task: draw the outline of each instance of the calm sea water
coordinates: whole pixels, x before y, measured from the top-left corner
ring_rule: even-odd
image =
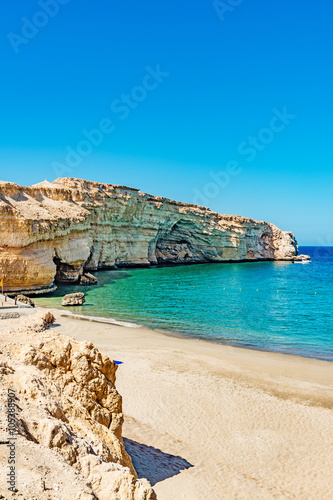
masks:
[[[85,291],[86,303],[81,307],[63,308],[81,314],[106,317],[141,324],[151,328],[177,332],[189,337],[199,338],[232,345],[262,350],[290,353],[333,361],[333,247],[304,247],[299,250],[312,256],[312,263],[303,265],[284,262],[274,262],[223,264],[210,264],[144,269],[133,269],[117,271],[103,271],[96,273],[99,281],[98,286],[84,287],[61,287],[51,296],[36,298],[37,305],[61,308],[61,296],[72,291]]]

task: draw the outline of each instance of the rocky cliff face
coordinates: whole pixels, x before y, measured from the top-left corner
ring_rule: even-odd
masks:
[[[297,243],[292,233],[282,231],[272,224],[238,216],[222,215],[205,208],[143,193],[136,189],[69,178],[61,178],[52,183],[46,182],[26,187],[7,182],[0,182],[0,277],[4,276],[6,289],[36,289],[50,286],[54,280],[76,282],[85,271],[130,266],[147,266],[159,264],[185,264],[192,263],[258,260],[291,260],[297,253]]]

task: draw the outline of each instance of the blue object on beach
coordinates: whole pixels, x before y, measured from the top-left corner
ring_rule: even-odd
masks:
[[[114,363],[118,365],[123,364],[123,362],[119,361],[114,361]]]

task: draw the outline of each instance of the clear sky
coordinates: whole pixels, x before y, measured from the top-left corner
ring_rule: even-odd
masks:
[[[208,0],[159,2],[124,0],[117,2],[78,0],[17,0],[2,3],[0,8],[1,104],[0,140],[1,154],[1,179],[28,185],[46,179],[51,181],[60,176],[70,176],[136,187],[144,191],[184,201],[202,204],[222,213],[237,214],[273,222],[283,229],[294,231],[300,244],[333,245],[332,204],[333,32],[332,28],[333,2],[326,0],[230,0],[215,2]]]

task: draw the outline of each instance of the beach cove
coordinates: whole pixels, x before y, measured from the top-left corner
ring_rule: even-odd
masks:
[[[34,298],[37,305],[47,308],[55,308],[91,317],[103,317],[109,320],[142,325],[150,329],[176,333],[188,337],[257,350],[278,352],[333,361],[333,297],[331,284],[333,280],[333,247],[301,247],[300,252],[311,255],[311,262],[304,265],[287,262],[257,262],[217,264],[201,264],[189,266],[157,267],[146,269],[121,269],[100,271],[95,274],[99,284],[92,286],[60,285],[55,292]],[[85,292],[86,300],[83,306],[65,307],[61,305],[62,295],[74,292]]]

